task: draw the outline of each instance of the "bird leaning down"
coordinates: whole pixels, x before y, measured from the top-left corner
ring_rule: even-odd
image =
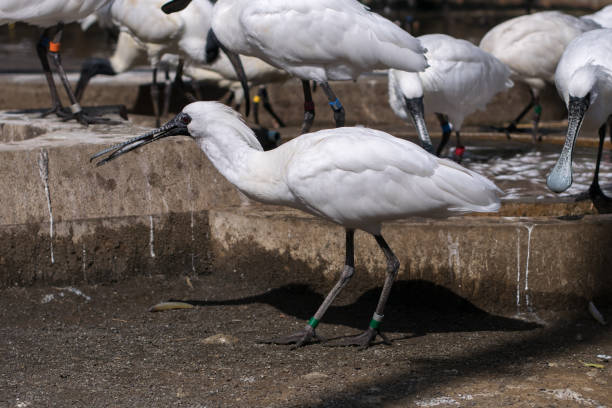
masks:
[[[160,8],[164,0],[114,0],[110,6],[98,11],[96,18],[104,25],[118,25],[120,30],[116,50],[110,58],[90,58],[83,63],[79,80],[75,92],[76,98],[80,100],[90,79],[98,74],[115,75],[132,68],[141,54],[145,53],[152,67],[153,78],[151,90],[154,112],[158,121],[161,114],[167,113],[170,93],[170,81],[166,80],[166,88],[164,105],[160,110],[159,103],[159,92],[157,84],[157,72],[164,55],[169,53],[178,56],[176,83],[181,87],[182,83],[180,75],[183,71],[183,61],[185,62],[184,73],[194,79],[239,81],[231,61],[224,55],[217,55],[214,61],[209,61],[206,50],[208,46],[207,34],[210,28],[213,6],[210,0],[194,0],[190,6],[179,12],[167,16]],[[285,81],[289,76],[286,72],[273,67],[256,58],[248,57],[243,59],[243,68],[252,86],[269,83]],[[281,122],[264,98],[264,106],[277,121]]]
[[[598,24],[591,20],[585,20],[556,11],[546,11],[520,16],[506,21],[490,29],[482,39],[479,46],[506,64],[512,71],[512,79],[516,82],[522,82],[529,87],[531,95],[530,101],[520,114],[504,130],[508,136],[510,132],[515,131],[519,122],[529,111],[533,106],[535,114],[533,122],[532,135],[534,141],[541,138],[538,134],[538,127],[542,111],[542,107],[539,102],[539,94],[545,87],[547,83],[553,84],[555,70],[563,52],[568,44],[576,37],[589,30],[600,28]]]
[[[388,339],[379,331],[391,287],[399,269],[399,262],[381,234],[382,222],[414,216],[431,217],[443,217],[471,212],[493,212],[499,210],[498,188],[486,178],[451,161],[434,156],[415,144],[373,129],[352,127],[323,130],[295,138],[273,150],[264,152],[253,133],[237,112],[217,102],[195,102],[185,107],[177,116],[161,127],[101,151],[93,156],[92,160],[107,155],[96,164],[101,165],[137,148],[166,137],[178,135],[190,135],[220,173],[248,197],[263,203],[289,206],[326,219],[344,227],[346,232],[346,261],[339,279],[303,330],[296,333],[270,340],[274,343],[301,346],[318,338],[315,329],[330,305],[354,274],[354,230],[360,229],[373,235],[387,260],[387,274],[379,301],[369,326],[363,334],[344,340],[338,344],[368,347],[379,334],[388,343]]]
[[[431,34],[417,37],[427,49],[426,57],[430,65],[424,72],[416,73],[390,69],[388,74],[389,102],[395,114],[405,120],[411,117],[419,133],[425,133],[419,139],[429,140],[424,119],[424,110],[436,113],[443,131],[442,139],[436,150],[436,155],[440,155],[450,136],[452,130],[455,130],[457,141],[455,152],[455,157],[460,160],[465,149],[460,143],[460,131],[465,117],[478,110],[484,110],[487,104],[496,94],[513,86],[513,82],[509,79],[510,71],[506,65],[490,54],[469,42],[442,34]]]
[[[343,106],[330,87],[327,81],[338,80],[356,80],[360,74],[377,69],[394,68],[412,72],[423,71],[427,66],[425,50],[415,38],[390,21],[370,11],[356,0],[218,0],[214,7],[209,37],[215,39],[223,51],[256,57],[301,79],[305,98],[302,133],[308,133],[314,119],[314,109],[309,80],[316,81],[324,91],[334,114],[336,127],[344,127],[345,113]],[[190,0],[172,0],[162,7],[165,12],[174,12],[189,4]]]
[[[606,123],[612,119],[612,29],[600,29],[585,33],[571,42],[565,51],[557,68],[555,76],[556,85],[559,93],[564,100],[568,109],[568,127],[566,140],[559,158],[547,179],[547,185],[552,191],[560,193],[569,188],[572,183],[572,163],[573,151],[578,133],[581,129],[585,132],[594,132],[599,129],[599,145],[593,181],[589,189],[589,193],[598,211],[608,213],[612,212],[612,199],[604,195],[599,184],[599,170],[606,131]]]
[[[45,28],[36,48],[38,56],[43,68],[50,91],[52,102],[51,109],[43,113],[43,117],[52,113],[64,119],[75,119],[84,125],[106,121],[99,118],[92,118],[85,114],[74,95],[61,62],[60,49],[63,32],[64,24],[84,18],[111,0],[73,0],[69,1],[47,0],[1,0],[0,5],[0,26],[14,22],[23,22]],[[49,62],[47,57],[51,57],[70,100],[70,113],[64,111],[57,92]]]

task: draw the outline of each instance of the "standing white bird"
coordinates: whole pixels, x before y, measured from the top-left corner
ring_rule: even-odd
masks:
[[[545,87],[547,83],[553,84],[555,70],[562,54],[569,42],[584,32],[601,27],[595,22],[578,18],[556,11],[546,11],[517,17],[506,21],[492,28],[481,40],[480,47],[495,56],[512,70],[512,80],[524,83],[530,88],[531,98],[529,103],[505,130],[507,134],[515,130],[518,123],[533,106],[535,113],[532,134],[534,141],[538,134],[538,128],[542,110],[539,100],[540,93]]]
[[[1,0],[0,5],[0,26],[11,22],[23,22],[45,28],[43,33],[37,45],[37,53],[47,80],[52,100],[52,108],[43,114],[43,116],[53,113],[64,118],[74,118],[84,124],[99,122],[99,119],[91,118],[84,114],[73,93],[61,63],[60,50],[64,24],[81,19],[85,17],[106,4],[110,0],[72,0],[68,1],[54,0]],[[71,113],[64,112],[56,88],[48,60],[48,56],[50,56],[58,72],[71,103],[70,109]]]
[[[217,0],[213,10],[211,37],[217,39],[222,49],[243,55],[255,56],[302,79],[305,100],[302,133],[306,133],[310,128],[314,117],[314,106],[308,80],[316,81],[323,89],[334,112],[336,127],[344,126],[345,110],[327,82],[334,80],[355,80],[360,74],[376,69],[396,68],[406,71],[422,71],[428,66],[424,55],[425,50],[415,38],[382,16],[371,12],[356,0]],[[164,11],[171,12],[187,5],[190,0],[172,0],[163,7]]]
[[[419,133],[427,133],[424,120],[424,111],[435,112],[443,131],[442,139],[435,153],[439,156],[448,140],[453,128],[456,133],[457,142],[455,152],[456,157],[460,160],[465,149],[460,143],[460,131],[465,117],[478,110],[483,110],[494,95],[513,86],[513,82],[509,79],[510,71],[508,67],[492,55],[469,42],[442,34],[432,34],[417,37],[428,51],[425,55],[430,66],[422,73],[407,72],[391,69],[388,74],[389,102],[394,112],[404,120],[412,118]],[[428,140],[430,136],[420,136],[421,140]]]
[[[556,85],[568,108],[568,129],[565,143],[558,161],[547,178],[547,185],[552,191],[563,192],[572,185],[572,160],[575,141],[579,131],[593,132],[599,129],[600,140],[594,178],[589,190],[590,195],[595,205],[600,212],[612,212],[612,200],[604,195],[600,188],[598,178],[606,127],[606,123],[612,114],[612,29],[599,29],[584,34],[572,41],[565,51],[557,68],[555,76]]]
[[[592,14],[584,15],[579,18],[583,19],[587,19],[593,21],[598,24],[603,28],[612,28],[612,4],[604,7],[598,11]]]
[[[342,344],[368,347],[377,336],[390,290],[399,268],[399,262],[381,235],[382,222],[413,216],[440,217],[473,211],[484,212],[497,211],[500,205],[497,194],[499,189],[487,179],[449,160],[437,158],[415,144],[372,129],[351,127],[323,130],[301,136],[265,153],[238,113],[217,102],[196,102],[187,106],[177,116],[162,127],[97,153],[91,160],[112,152],[97,165],[105,163],[141,146],[168,136],[185,135],[192,137],[219,172],[247,196],[263,203],[290,206],[339,224],[346,229],[346,262],[339,280],[303,330],[285,337],[274,339],[269,342],[286,344],[295,343],[300,346],[317,337],[314,330],[329,306],[354,273],[354,254],[353,235],[356,228],[374,235],[387,260],[387,274],[382,293],[369,327],[363,334],[348,340]]]
[[[139,54],[145,51],[153,70],[153,79],[151,89],[156,117],[159,117],[157,77],[157,68],[164,53],[176,54],[189,65],[194,64],[198,65],[213,61],[207,58],[207,35],[210,29],[213,7],[211,0],[194,0],[191,6],[170,16],[160,10],[165,1],[159,0],[114,0],[111,6],[104,10],[110,16],[103,16],[102,21],[113,21],[124,34],[120,35],[116,52],[111,59],[93,58],[88,60],[83,64],[76,94],[80,98],[89,80],[97,74],[112,75],[129,69]],[[231,56],[229,61],[226,59],[209,68],[231,78],[232,74],[226,65],[238,63],[237,56]],[[265,75],[254,76],[255,80]],[[244,68],[236,67],[237,72]],[[244,83],[245,90],[249,87]]]

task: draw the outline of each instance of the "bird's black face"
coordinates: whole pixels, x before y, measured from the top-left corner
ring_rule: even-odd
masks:
[[[188,126],[192,119],[187,113],[181,112],[171,120],[161,127],[150,131],[138,137],[130,139],[125,142],[112,146],[97,153],[91,157],[90,162],[104,155],[110,153],[107,157],[96,163],[98,167],[128,152],[136,149],[150,143],[166,137],[179,135],[190,136]]]
[[[177,12],[182,10],[186,8],[191,2],[191,0],[171,0],[163,5],[161,8],[164,13],[169,14]]]

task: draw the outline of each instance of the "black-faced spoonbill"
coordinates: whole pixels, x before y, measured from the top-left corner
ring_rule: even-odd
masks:
[[[600,212],[612,213],[612,200],[604,195],[599,185],[598,176],[606,129],[606,124],[612,113],[612,29],[599,29],[584,34],[577,38],[569,44],[562,57],[556,70],[555,79],[556,85],[568,108],[568,127],[566,140],[559,158],[547,179],[547,185],[554,192],[563,192],[572,185],[572,159],[576,138],[581,129],[586,132],[593,132],[599,129],[599,145],[594,178],[589,190],[590,195],[595,205]]]
[[[91,118],[85,115],[81,107],[78,103],[71,88],[61,63],[60,50],[64,24],[81,19],[85,17],[106,4],[110,0],[73,0],[69,1],[53,0],[1,0],[0,5],[0,26],[12,22],[23,22],[45,28],[43,33],[37,45],[37,53],[43,68],[48,84],[52,100],[52,108],[42,116],[54,113],[63,118],[69,119],[74,118],[83,124],[101,122],[100,118]],[[48,56],[50,56],[58,72],[71,103],[70,109],[71,113],[64,113],[56,88],[48,60]]]
[[[219,172],[248,197],[264,203],[293,207],[341,225],[346,229],[346,262],[338,281],[304,329],[294,334],[270,341],[285,344],[295,343],[300,346],[316,338],[315,329],[327,309],[354,273],[354,229],[360,229],[373,235],[387,259],[387,274],[379,301],[368,328],[363,334],[345,341],[344,345],[369,346],[378,334],[389,292],[399,269],[399,262],[381,235],[382,222],[413,216],[440,217],[474,211],[483,212],[497,211],[500,205],[498,195],[499,189],[489,180],[449,160],[438,158],[415,144],[373,129],[352,127],[325,130],[302,135],[268,152],[263,152],[252,132],[237,113],[224,105],[214,102],[196,102],[187,106],[177,116],[162,127],[97,153],[92,160],[110,152],[98,165],[108,162],[125,153],[162,138],[175,135],[186,135],[192,137]]]
[[[484,108],[494,95],[513,86],[509,68],[495,57],[467,41],[458,39],[442,34],[431,34],[418,37],[422,44],[427,50],[426,57],[430,66],[423,72],[417,73],[389,69],[389,102],[394,112],[403,119],[412,118],[419,133],[427,133],[424,120],[424,110],[436,113],[443,131],[442,139],[435,153],[440,155],[451,134],[451,130],[455,129],[457,141],[455,155],[460,160],[465,149],[460,142],[460,130],[465,117],[478,110]],[[429,140],[429,136],[420,136],[421,140]]]
[[[222,54],[212,62],[207,55],[207,35],[210,30],[213,6],[210,0],[195,0],[186,8],[179,12],[168,15],[161,11],[161,6],[166,2],[158,0],[114,0],[111,6],[104,9],[106,15],[100,16],[104,22],[112,21],[119,26],[121,31],[114,54],[109,58],[91,58],[84,62],[75,94],[80,99],[90,79],[98,74],[115,75],[131,68],[142,53],[146,53],[153,70],[153,79],[151,89],[154,110],[157,118],[164,109],[159,108],[158,101],[157,70],[163,55],[168,53],[177,55],[186,62],[184,72],[188,75],[197,75],[199,79],[212,79],[211,71],[228,80],[240,81],[230,59]],[[252,85],[258,85],[286,80],[289,76],[286,72],[273,67],[256,58],[243,58],[243,68]],[[169,81],[166,83],[166,95],[169,96]],[[179,76],[176,81],[181,84]]]
[[[415,38],[388,20],[370,11],[356,0],[314,0],[308,1],[288,0],[217,0],[213,12],[211,37],[215,38],[223,48],[242,55],[255,56],[302,79],[305,100],[302,133],[308,132],[314,118],[314,106],[308,80],[316,81],[324,91],[333,110],[336,127],[344,126],[345,114],[343,106],[330,87],[327,81],[340,80],[355,80],[360,74],[377,69],[395,68],[411,72],[422,71],[428,66],[424,55],[425,50]],[[190,0],[173,0],[164,5],[164,10],[172,11],[184,6]]]
[[[512,72],[512,80],[524,83],[530,88],[531,98],[529,103],[505,130],[507,134],[515,130],[518,123],[529,111],[533,106],[535,114],[533,122],[532,135],[534,142],[538,137],[538,128],[542,110],[539,100],[540,93],[545,87],[547,83],[553,84],[555,70],[563,52],[570,41],[584,32],[601,27],[596,23],[589,20],[584,20],[556,11],[547,11],[517,17],[506,21],[496,26],[486,33],[480,43],[480,47],[495,56],[509,67]]]

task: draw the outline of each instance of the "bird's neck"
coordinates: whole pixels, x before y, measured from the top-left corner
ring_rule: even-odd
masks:
[[[271,152],[264,152],[252,131],[242,123],[236,127],[224,123],[210,124],[207,128],[207,137],[196,138],[197,143],[217,170],[231,183],[247,196],[262,202],[277,202],[280,195],[284,194],[284,185],[278,163],[274,158],[269,157]]]

